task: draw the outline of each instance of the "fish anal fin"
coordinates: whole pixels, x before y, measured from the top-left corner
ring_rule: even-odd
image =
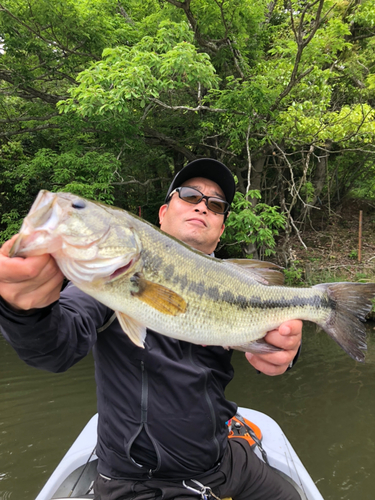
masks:
[[[138,285],[138,290],[132,292],[132,295],[162,313],[168,315],[176,316],[185,312],[187,308],[187,303],[181,296],[170,289],[159,284],[149,281],[138,275],[134,275],[130,280]]]
[[[128,336],[133,343],[139,347],[144,348],[144,342],[147,334],[146,327],[127,315],[119,311],[115,311],[118,320],[123,330]]]
[[[249,342],[240,346],[231,346],[231,350],[232,349],[244,352],[250,352],[254,354],[265,354],[277,352],[282,351],[282,349],[268,343],[263,339],[259,339],[255,341]]]

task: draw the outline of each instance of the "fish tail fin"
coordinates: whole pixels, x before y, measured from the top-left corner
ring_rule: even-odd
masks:
[[[332,310],[328,318],[325,323],[320,325],[353,359],[360,362],[364,362],[365,358],[364,352],[367,348],[366,339],[366,330],[363,323],[367,315],[372,309],[372,301],[375,297],[375,283],[333,283],[328,284],[319,284],[314,287],[324,291],[327,293],[329,304]]]

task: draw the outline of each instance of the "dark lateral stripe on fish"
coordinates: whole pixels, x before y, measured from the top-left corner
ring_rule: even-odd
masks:
[[[220,292],[219,287],[214,286],[208,287],[204,281],[197,281],[189,282],[187,275],[183,274],[175,273],[175,266],[171,264],[163,268],[163,275],[165,279],[171,281],[174,285],[178,285],[184,292],[187,286],[188,291],[198,294],[202,298],[205,296],[218,302],[228,303],[241,309],[245,309],[249,308],[260,309],[291,308],[311,306],[309,307],[335,309],[336,307],[336,302],[327,297],[322,296],[321,294],[308,297],[301,297],[297,295],[290,298],[270,299],[263,299],[258,296],[246,297],[242,295],[236,295],[230,291]]]
[[[254,296],[250,299],[241,295],[234,295],[233,293],[226,291],[222,297],[222,301],[238,307],[242,309],[250,308],[257,309],[267,309],[305,307],[308,306],[316,308],[330,309],[333,310],[336,308],[336,303],[330,299],[321,295],[313,295],[310,297],[303,297],[295,296],[288,299],[280,297],[280,299],[264,299],[258,296]]]

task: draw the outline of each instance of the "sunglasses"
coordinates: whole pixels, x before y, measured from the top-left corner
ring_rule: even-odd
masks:
[[[219,198],[211,196],[206,196],[198,190],[194,188],[190,187],[178,187],[171,192],[168,201],[170,200],[173,194],[177,192],[180,199],[189,203],[194,204],[199,204],[203,200],[205,200],[205,203],[208,209],[215,213],[220,214],[226,214],[229,209],[229,203]]]

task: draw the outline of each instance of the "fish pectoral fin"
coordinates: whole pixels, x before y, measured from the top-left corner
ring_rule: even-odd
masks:
[[[138,298],[145,303],[162,313],[168,315],[176,316],[185,312],[187,308],[187,303],[181,296],[168,288],[147,280],[140,276],[134,275],[131,280],[138,284],[138,291],[133,291],[132,295]]]
[[[118,320],[123,330],[128,336],[133,343],[139,347],[144,348],[144,342],[147,334],[146,327],[137,321],[123,313],[118,311],[115,311]]]
[[[249,342],[240,346],[232,346],[229,348],[236,350],[245,352],[249,352],[255,354],[265,354],[277,352],[282,351],[282,349],[268,343],[262,338],[255,341]]]
[[[238,266],[256,281],[260,283],[265,285],[282,286],[285,280],[284,274],[280,271],[281,267],[275,264],[269,262],[252,259],[228,259],[222,262],[228,263],[232,265]]]

